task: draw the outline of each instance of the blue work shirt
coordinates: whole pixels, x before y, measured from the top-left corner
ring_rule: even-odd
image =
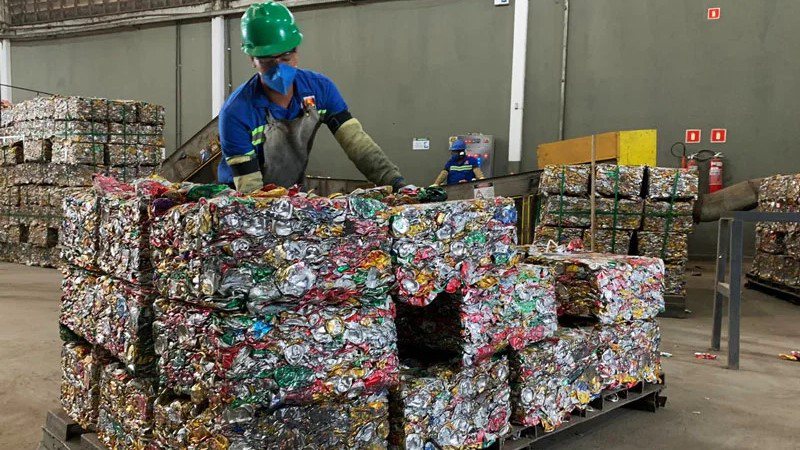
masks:
[[[470,156],[453,155],[447,162],[444,169],[448,173],[447,180],[447,184],[456,184],[463,181],[468,182],[476,178],[477,178],[474,169],[479,167],[478,159]]]
[[[347,110],[347,105],[332,80],[324,75],[308,70],[298,69],[294,82],[294,93],[287,109],[270,102],[260,82],[260,76],[257,74],[240,86],[228,97],[219,115],[219,134],[223,156],[218,167],[218,183],[233,183],[233,174],[225,158],[250,154],[258,155],[259,160],[263,161],[263,133],[267,118],[267,110],[276,120],[292,120],[298,118],[303,112],[304,103],[312,102],[321,115],[331,116]]]

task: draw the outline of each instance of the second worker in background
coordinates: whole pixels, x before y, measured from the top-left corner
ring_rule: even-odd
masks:
[[[378,185],[389,185],[397,189],[405,185],[399,170],[350,113],[335,84],[327,76],[308,70],[298,69],[297,49],[303,38],[289,10],[281,4],[272,1],[250,6],[241,19],[242,50],[247,54],[258,73],[234,91],[226,101],[219,115],[219,130],[223,156],[218,168],[219,183],[233,184],[239,192],[249,193],[271,183],[286,187],[303,183],[315,134],[322,124],[326,125],[349,158],[368,180]]]
[[[446,163],[444,168],[439,174],[433,184],[440,185],[444,182],[449,185],[467,182],[478,179],[484,179],[485,177],[481,170],[478,159],[466,154],[466,142],[462,139],[456,139],[450,146],[451,157]]]

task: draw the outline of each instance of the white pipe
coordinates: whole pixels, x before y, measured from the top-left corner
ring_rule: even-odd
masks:
[[[514,23],[513,34],[512,67],[510,109],[509,142],[508,156],[509,168],[509,173],[519,172],[521,159],[522,149],[523,115],[527,44],[529,0],[516,0],[514,7]]]
[[[226,22],[223,16],[213,17],[211,23],[211,72],[211,93],[212,105],[211,114],[212,118],[217,116],[222,108],[225,100],[226,86],[225,82],[226,64],[226,49],[225,45],[226,41]]]
[[[12,85],[11,70],[11,41],[8,39],[0,40],[0,83],[6,85]],[[12,88],[5,86],[0,86],[0,98],[12,102]]]
[[[569,0],[564,0],[563,26],[562,41],[562,55],[561,68],[560,91],[559,127],[559,140],[564,140],[564,130],[566,106],[566,87],[567,65],[568,44],[569,24]]]

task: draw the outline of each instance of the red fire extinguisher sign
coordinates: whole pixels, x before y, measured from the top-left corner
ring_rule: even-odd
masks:
[[[720,128],[718,129],[712,129],[710,135],[710,143],[725,143],[727,136],[727,129]]]

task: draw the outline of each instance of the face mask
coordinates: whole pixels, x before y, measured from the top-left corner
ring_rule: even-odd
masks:
[[[292,84],[297,72],[296,68],[288,64],[280,63],[273,67],[261,76],[262,81],[270,88],[282,94],[287,94]]]

